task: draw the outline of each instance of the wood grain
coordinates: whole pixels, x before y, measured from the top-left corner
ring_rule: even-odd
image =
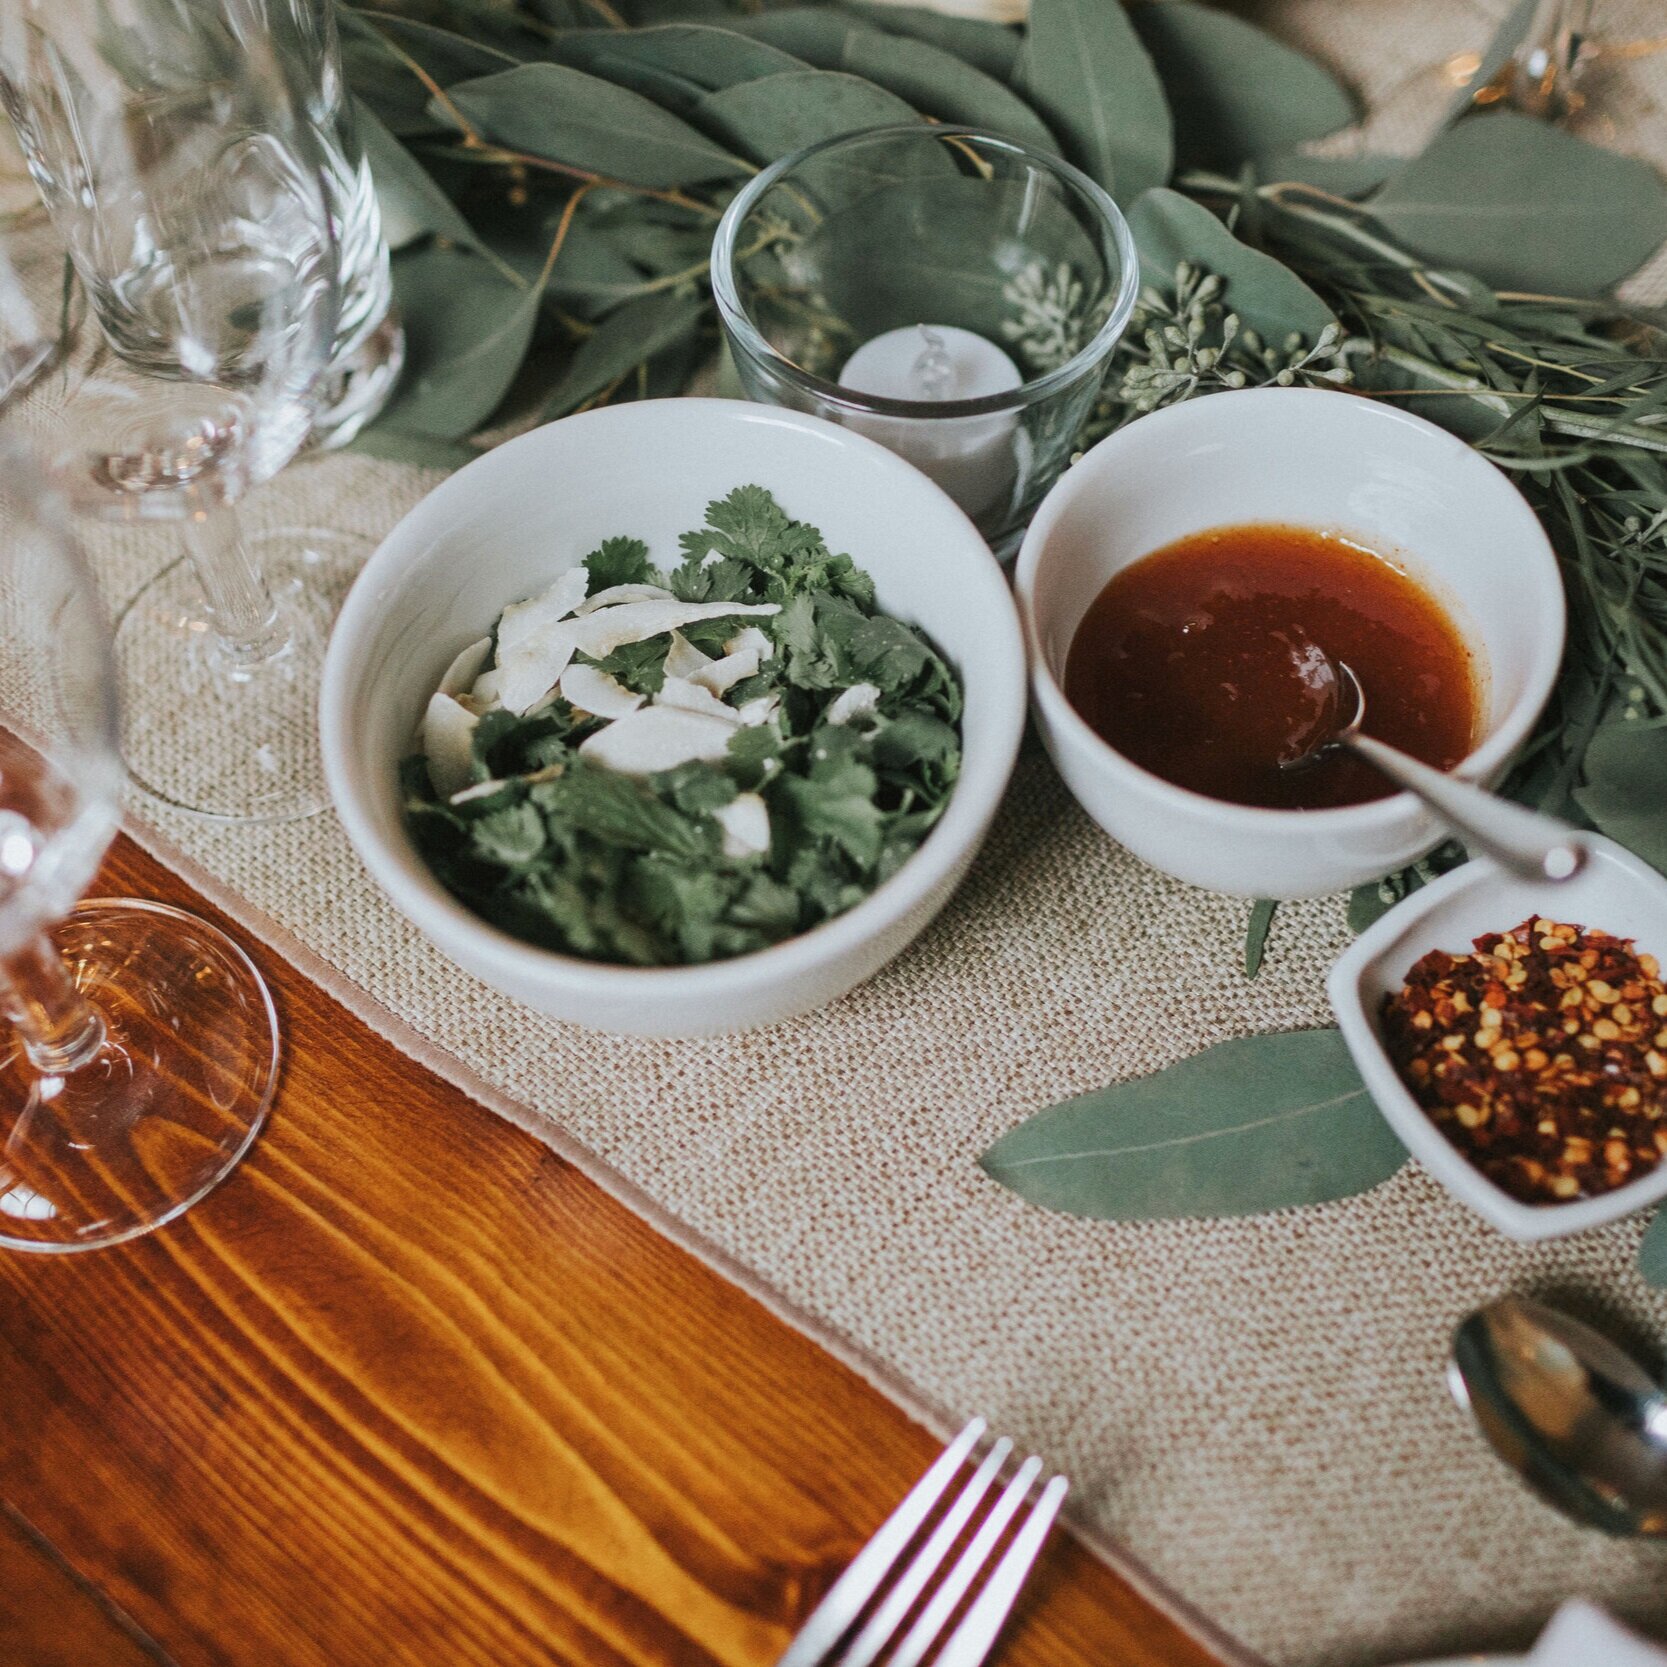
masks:
[[[0,1496],[180,1667],[516,1667],[529,1663],[756,1665],[773,1661],[808,1608],[933,1455],[935,1441],[876,1391],[550,1153],[399,1053],[288,967],[250,944],[273,985],[285,1031],[285,1077],[273,1121],[240,1171],[179,1223],[126,1247],[72,1258],[0,1256]],[[1009,1637],[1003,1663],[1210,1667],[1214,1659],[1073,1542],[1058,1537]],[[122,840],[101,887],[203,908],[179,880]],[[133,1638],[112,1632],[75,1658],[78,1667],[130,1667]],[[50,1667],[54,1656],[15,1648],[7,1639],[6,1667]],[[45,1576],[33,1606],[53,1608]]]

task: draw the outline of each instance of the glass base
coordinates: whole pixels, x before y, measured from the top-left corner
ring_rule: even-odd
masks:
[[[302,455],[333,451],[350,443],[366,425],[378,415],[390,397],[399,378],[406,356],[405,335],[397,307],[392,307],[379,325],[347,356],[330,367],[322,380],[322,396]]]
[[[347,533],[290,530],[251,534],[246,543],[270,588],[289,645],[253,669],[230,660],[206,620],[196,578],[184,558],[171,565],[135,595],[117,621],[115,643],[121,689],[123,759],[134,785],[167,806],[215,820],[244,823],[278,822],[313,815],[328,805],[319,751],[316,702],[326,643],[341,601],[371,548],[370,541]]]
[[[164,904],[91,898],[49,932],[77,987],[98,1010],[105,1024],[105,1044],[87,1066],[55,1075],[38,1072],[14,1035],[6,1037],[0,1056],[0,1248],[61,1254],[116,1244],[171,1221],[199,1200],[233,1169],[255,1139],[270,1106],[277,1078],[278,1021],[264,980],[242,949],[209,923]]]

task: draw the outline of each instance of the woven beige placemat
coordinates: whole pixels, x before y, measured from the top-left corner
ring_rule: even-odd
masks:
[[[332,816],[268,830],[221,830],[143,809],[142,837],[174,846],[246,903],[250,928],[293,937],[304,960],[410,1048],[456,1071],[490,1103],[575,1154],[859,1362],[944,1418],[981,1410],[1073,1475],[1077,1516],[1235,1637],[1280,1667],[1342,1667],[1523,1642],[1562,1596],[1582,1592],[1667,1633],[1667,1554],[1578,1532],[1534,1502],[1484,1449],[1449,1403],[1440,1372],[1449,1329],[1469,1307],[1507,1288],[1564,1297],[1649,1343],[1667,1328],[1667,1297],[1646,1291],[1634,1268],[1640,1222],[1539,1249],[1507,1244],[1411,1167],[1366,1199],[1247,1221],[1109,1225],[1060,1218],[1023,1205],[982,1177],[976,1155],[1010,1124],[1063,1095],[1155,1068],[1225,1036],[1325,1022],[1322,973],[1347,936],[1338,900],[1281,909],[1260,980],[1237,973],[1246,905],[1172,884],[1118,850],[1077,811],[1043,759],[1027,755],[987,851],[943,919],[895,966],[826,1012],[743,1038],[670,1044],[602,1038],[530,1014],[456,971],[393,912],[363,873]],[[1269,0],[1241,8],[1336,62],[1377,105],[1372,143],[1411,145],[1447,96],[1439,63],[1484,40],[1504,0]],[[256,505],[268,518],[381,535],[439,477],[347,456],[295,466]],[[1667,55],[1632,62],[1599,107],[1633,145],[1667,163]],[[111,593],[124,596],[171,553],[164,536],[113,539],[98,554]],[[1663,0],[1599,6],[1599,33],[1633,39],[1667,27]],[[1635,293],[1667,297],[1667,263],[1659,262]],[[182,711],[181,745],[212,746]]]

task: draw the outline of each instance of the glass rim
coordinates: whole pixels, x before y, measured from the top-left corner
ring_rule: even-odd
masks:
[[[714,235],[710,265],[713,298],[731,343],[807,394],[855,413],[934,421],[1003,413],[1023,409],[1075,382],[1099,360],[1106,358],[1127,327],[1140,287],[1139,257],[1126,219],[1108,192],[1079,168],[1034,146],[974,127],[952,124],[896,123],[860,129],[817,142],[776,161],[752,178],[727,206]],[[740,225],[764,193],[788,173],[821,153],[859,142],[886,138],[939,140],[961,138],[1020,159],[1047,173],[1088,200],[1110,232],[1122,266],[1109,315],[1090,340],[1063,364],[1002,393],[954,401],[914,401],[861,393],[802,369],[779,353],[762,335],[742,305],[734,277],[734,256]]]

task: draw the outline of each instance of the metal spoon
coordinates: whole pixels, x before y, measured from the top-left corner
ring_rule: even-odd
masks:
[[[1528,809],[1429,766],[1361,732],[1367,706],[1359,678],[1345,662],[1332,660],[1310,644],[1297,661],[1302,678],[1326,698],[1326,718],[1311,736],[1278,761],[1282,770],[1303,770],[1337,747],[1373,764],[1383,775],[1422,798],[1468,845],[1520,878],[1535,881],[1564,881],[1581,872],[1588,850],[1578,831],[1563,822]]]
[[[1619,1536],[1667,1536],[1667,1393],[1626,1353],[1597,1332],[1561,1312],[1517,1297],[1504,1297],[1472,1313],[1455,1332],[1447,1381],[1457,1403],[1470,1411],[1497,1454],[1547,1502],[1577,1522]]]

